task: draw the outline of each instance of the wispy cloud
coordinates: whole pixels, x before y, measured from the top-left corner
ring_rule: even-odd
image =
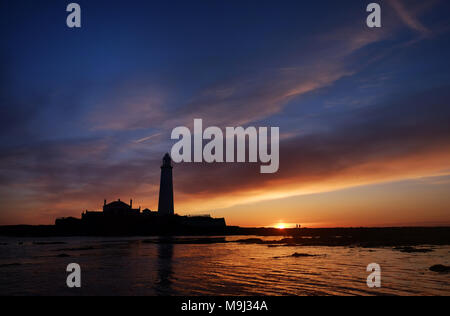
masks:
[[[135,141],[132,142],[136,143],[144,143],[150,140],[152,140],[162,135],[162,133],[157,133],[153,134],[149,136],[135,140]]]
[[[369,32],[363,28],[355,30],[354,28],[344,26],[319,37],[311,42],[306,55],[292,59],[290,63],[278,68],[264,68],[254,72],[242,74],[238,77],[216,83],[204,89],[183,106],[166,118],[164,125],[168,127],[191,124],[194,118],[202,118],[210,125],[224,126],[229,125],[233,126],[242,125],[261,120],[282,112],[286,105],[292,100],[332,85],[341,79],[358,71],[360,66],[353,54],[364,47],[382,40],[387,36],[389,32]]]
[[[395,9],[397,14],[403,22],[406,25],[413,30],[416,31],[425,37],[431,35],[431,30],[426,27],[419,19],[417,15],[413,10],[408,7],[412,3],[406,4],[400,0],[391,0],[387,2]]]
[[[450,159],[450,128],[446,122],[450,117],[450,111],[446,105],[450,100],[450,96],[446,89],[438,89],[389,103],[383,106],[360,109],[335,126],[330,133],[304,136],[286,139],[280,145],[280,170],[276,175],[264,176],[258,174],[256,165],[213,166],[209,165],[200,166],[184,165],[177,166],[178,188],[187,198],[191,197],[196,205],[203,205],[207,209],[215,204],[228,205],[249,202],[262,199],[270,199],[339,189],[359,185],[439,174],[440,170],[448,168]],[[206,180],[192,182],[194,177]]]

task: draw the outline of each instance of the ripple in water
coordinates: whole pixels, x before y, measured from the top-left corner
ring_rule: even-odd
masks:
[[[330,247],[270,247],[264,244],[238,243],[226,243],[216,237],[219,243],[209,243],[202,238],[201,244],[189,241],[173,244],[166,240],[160,244],[157,238],[152,239],[126,238],[119,240],[104,238],[60,238],[56,240],[32,240],[5,238],[1,240],[0,277],[0,295],[71,295],[75,294],[92,295],[378,295],[450,295],[449,274],[430,271],[430,267],[439,264],[445,266],[449,265],[450,246],[435,246],[432,251],[414,251],[410,249]],[[67,263],[80,263],[82,270],[82,288],[76,292],[65,287]],[[382,267],[382,288],[372,290],[366,286],[367,265],[374,262]],[[240,239],[237,237],[226,237],[227,241]]]

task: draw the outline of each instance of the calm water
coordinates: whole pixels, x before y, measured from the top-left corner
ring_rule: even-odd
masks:
[[[434,251],[430,253],[402,253],[389,248],[368,249],[341,247],[269,247],[265,245],[227,243],[219,244],[153,244],[144,241],[153,238],[92,238],[20,239],[0,238],[0,295],[198,295],[408,295],[450,295],[450,275],[431,272],[427,269],[434,264],[450,265],[450,246],[431,247]],[[66,266],[73,262],[80,264],[82,269],[82,288],[74,290],[66,287]],[[366,282],[367,275],[366,266],[374,261],[382,267],[382,288],[374,290],[367,287]],[[317,256],[296,258],[291,256],[295,252]],[[247,237],[227,237],[227,240],[242,239]],[[274,236],[264,239],[275,240]]]

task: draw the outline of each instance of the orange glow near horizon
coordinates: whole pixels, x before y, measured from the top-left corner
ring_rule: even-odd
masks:
[[[436,225],[440,223],[446,225],[450,222],[450,215],[447,210],[450,203],[445,192],[450,186],[445,184],[450,176],[449,162],[450,157],[450,148],[442,148],[401,157],[392,157],[388,160],[373,160],[318,177],[303,170],[291,178],[291,173],[279,179],[263,182],[247,187],[236,185],[228,187],[223,192],[203,191],[198,194],[188,194],[176,191],[177,210],[183,210],[179,214],[198,213],[207,213],[219,217],[224,217],[230,225],[249,227],[274,227],[281,216],[287,223],[303,223],[308,227],[330,227],[408,225]],[[405,185],[400,183],[409,183],[415,187],[414,193]],[[365,194],[360,195],[361,189]],[[331,201],[328,196],[334,197]],[[346,193],[352,191],[356,194]]]
[[[356,227],[409,226],[450,226],[450,214],[447,209],[450,204],[450,175],[412,179],[395,182],[387,182],[332,191],[286,197],[271,200],[255,201],[230,206],[220,203],[220,199],[216,199],[214,204],[223,208],[213,208],[208,202],[206,207],[202,207],[201,203],[192,203],[188,196],[181,194],[175,194],[176,212],[181,215],[194,214],[209,214],[214,217],[224,217],[228,225],[246,227],[274,227],[280,229],[294,227],[300,223],[304,227],[314,228],[325,227]],[[103,202],[93,197],[82,202],[67,199],[55,202],[51,205],[41,204],[27,205],[18,200],[14,201],[13,206],[0,213],[0,225],[31,224],[53,224],[56,217],[79,217],[84,210],[100,210]],[[132,196],[130,192],[118,192],[113,196],[122,197],[132,197],[136,206],[148,207],[154,211],[157,207],[155,199],[148,196],[157,196],[156,186],[147,186],[139,189],[137,195]]]

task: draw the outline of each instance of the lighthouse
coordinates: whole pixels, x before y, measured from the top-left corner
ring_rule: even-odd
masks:
[[[166,153],[163,159],[163,163],[161,167],[161,172],[160,187],[159,198],[158,211],[159,215],[174,215],[173,187],[172,170],[172,166],[171,162],[172,162],[170,155]]]

